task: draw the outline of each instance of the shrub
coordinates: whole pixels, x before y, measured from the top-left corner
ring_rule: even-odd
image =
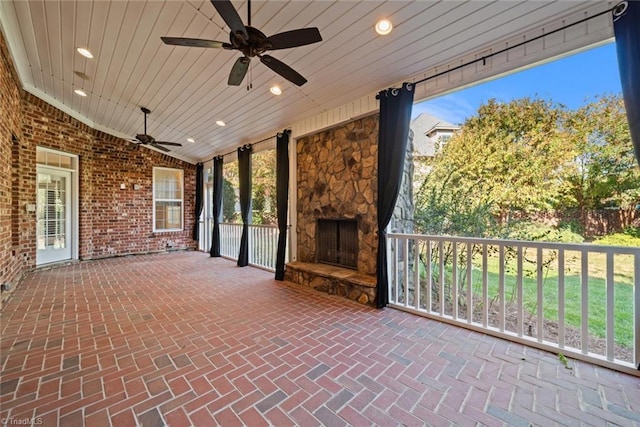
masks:
[[[584,238],[569,227],[556,228],[548,225],[529,221],[518,221],[510,225],[509,238],[521,240],[551,242],[568,243],[582,243]]]
[[[628,227],[624,232],[620,233],[615,233],[605,236],[594,241],[595,244],[604,245],[621,246],[636,247],[640,247],[640,228],[632,227]]]

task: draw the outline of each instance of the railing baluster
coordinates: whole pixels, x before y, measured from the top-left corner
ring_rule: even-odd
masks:
[[[395,299],[396,303],[400,303],[400,297],[398,291],[398,253],[399,239],[393,239],[393,241],[387,241],[393,246],[394,266],[393,277],[393,281],[395,292]]]
[[[458,246],[456,242],[453,242],[452,261],[452,279],[451,283],[452,289],[452,317],[457,320],[458,318],[458,276],[457,278],[458,270],[457,266],[458,262]]]
[[[606,255],[606,332],[606,354],[607,360],[613,361],[614,357],[614,340],[615,336],[614,319],[615,312],[614,311],[614,262],[613,253],[609,252]]]
[[[444,278],[445,274],[444,267],[445,267],[444,262],[444,246],[443,241],[438,241],[439,261],[439,287],[440,310],[439,312],[441,316],[445,314],[445,294]]]
[[[255,248],[260,245],[259,234],[259,229],[255,228],[256,227],[250,225],[249,228],[249,247],[248,245],[250,257],[249,262],[254,265],[260,265],[260,259],[256,255]]]
[[[518,245],[517,252],[517,278],[516,276],[517,284],[517,334],[519,337],[523,337],[524,325],[524,308],[523,285],[523,247]]]
[[[473,290],[472,286],[473,260],[472,261],[473,253],[473,244],[469,242],[467,244],[467,308],[467,323],[472,323],[473,319]]]
[[[403,268],[404,294],[404,300],[405,306],[409,306],[409,247],[409,240],[408,238],[404,240],[403,245],[404,262],[403,263],[404,267]]]
[[[640,322],[640,253],[636,253],[634,256],[634,323],[635,327],[633,333],[634,338],[633,361],[633,365],[640,371],[640,332],[639,328]]]
[[[427,239],[426,242],[426,277],[427,281],[426,292],[426,308],[428,312],[432,312],[432,292],[433,276],[431,258],[432,260],[432,245],[431,240]]]
[[[505,327],[505,265],[505,249],[504,245],[500,244],[499,247],[499,326],[499,330],[504,333]]]
[[[564,249],[560,249],[558,253],[558,346],[562,349],[565,345],[565,271],[565,253]]]
[[[588,259],[588,252],[585,250],[581,250],[581,289],[582,293],[581,298],[581,320],[582,318],[581,327],[581,349],[583,354],[587,354],[589,346],[588,325],[588,290],[589,282]]]
[[[420,240],[416,238],[414,241],[414,306],[416,310],[420,309],[421,290],[420,275],[420,257],[419,259],[420,251]]]
[[[537,275],[537,326],[536,324],[537,332],[537,338],[538,342],[543,342],[544,333],[544,327],[543,300],[544,292],[543,288],[544,284],[543,269],[543,249],[539,246],[536,251],[537,255],[536,263]]]
[[[483,297],[482,302],[483,300],[482,308],[483,306],[482,319],[482,323],[484,328],[486,329],[488,325],[488,305],[489,301],[488,294],[488,244],[484,242],[483,247],[482,274]]]

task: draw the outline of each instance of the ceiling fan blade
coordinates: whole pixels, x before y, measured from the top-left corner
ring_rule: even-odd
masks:
[[[150,145],[160,150],[165,152],[169,152],[170,150],[154,142],[155,143],[151,143]]]
[[[306,28],[288,31],[276,34],[269,37],[264,41],[270,45],[269,50],[273,50],[290,48],[307,45],[322,41],[322,38],[319,31],[317,27]]]
[[[183,145],[180,143],[171,142],[161,141],[155,141],[155,144],[159,144],[173,146],[177,146],[181,147]]]
[[[242,82],[249,68],[250,58],[244,56],[237,59],[229,75],[228,81],[228,85],[239,86]]]
[[[232,33],[237,34],[241,34],[247,41],[249,38],[246,28],[243,23],[239,15],[234,7],[229,0],[211,0],[211,2],[218,13],[229,27]]]
[[[260,58],[261,62],[274,71],[286,79],[299,86],[304,85],[307,81],[304,77],[290,67],[279,60],[269,55],[261,55]]]
[[[161,37],[161,39],[164,43],[168,45],[183,46],[193,47],[212,48],[219,48],[232,49],[232,45],[228,43],[218,41],[201,39],[190,38],[174,37]]]

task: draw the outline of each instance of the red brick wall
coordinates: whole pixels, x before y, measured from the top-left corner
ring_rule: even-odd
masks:
[[[18,145],[13,142],[14,135],[20,141],[22,116],[20,105],[21,93],[16,73],[3,36],[0,31],[0,283],[14,283],[19,276],[23,269],[23,257],[19,250],[18,227],[14,219],[20,211],[13,184],[17,177],[17,169],[13,165],[13,161],[19,153]]]
[[[28,143],[21,164],[25,197],[31,200],[24,203],[35,203],[35,189],[36,146],[48,148],[79,156],[79,223],[80,227],[79,253],[81,259],[97,258],[107,256],[163,250],[167,247],[167,242],[171,240],[176,248],[196,248],[191,236],[195,191],[195,166],[166,155],[92,129],[29,93],[23,101],[24,121],[23,125],[24,137]],[[183,232],[153,233],[152,177],[153,167],[170,167],[184,170],[185,214],[185,227]],[[35,214],[30,214],[24,227],[30,234],[28,241],[35,241]],[[29,247],[30,254],[35,257],[35,243]],[[133,190],[134,184],[140,185],[140,189]],[[125,184],[126,189],[120,190],[120,184]]]
[[[26,204],[36,204],[36,147],[44,147],[75,155],[79,157],[79,258],[87,259],[143,252],[165,250],[170,240],[175,248],[195,248],[196,244],[191,238],[195,192],[195,165],[171,157],[155,151],[103,133],[93,129],[31,94],[25,93],[22,97],[17,78],[3,39],[0,33],[0,169],[0,283],[13,282],[26,270],[35,267],[35,244],[36,214],[26,212]],[[153,233],[152,173],[154,167],[168,167],[182,169],[184,173],[184,230],[180,232]],[[12,143],[12,135],[17,135],[18,143]],[[139,185],[139,189],[134,191],[134,184]],[[124,182],[126,189],[119,189]]]

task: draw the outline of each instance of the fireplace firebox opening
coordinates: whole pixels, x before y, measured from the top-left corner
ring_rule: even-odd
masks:
[[[318,219],[316,236],[317,246],[316,256],[317,262],[345,267],[353,269],[357,269],[358,252],[358,227],[356,219]]]

